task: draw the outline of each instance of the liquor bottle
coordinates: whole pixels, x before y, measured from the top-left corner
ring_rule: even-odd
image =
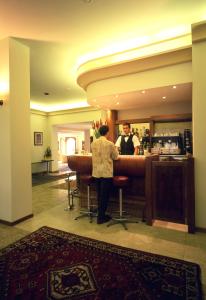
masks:
[[[151,149],[150,142],[147,142],[146,148],[149,154],[151,151]]]
[[[142,132],[144,138],[146,135],[146,130],[144,126],[142,128]]]
[[[142,129],[140,127],[139,137],[141,141],[142,138]]]
[[[136,128],[135,134],[139,139],[139,133],[138,128]]]
[[[192,153],[192,139],[191,130],[189,129],[185,129],[184,132],[184,150],[185,154]]]
[[[143,146],[142,141],[140,141],[139,154],[140,155],[144,155],[144,150]]]
[[[148,138],[150,134],[149,129],[146,129],[145,132],[146,136],[148,136]]]

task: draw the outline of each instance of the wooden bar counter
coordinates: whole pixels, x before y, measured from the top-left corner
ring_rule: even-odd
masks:
[[[130,180],[130,185],[123,190],[123,209],[132,216],[145,219],[147,224],[151,225],[158,220],[161,222],[169,222],[187,225],[189,233],[195,233],[195,205],[194,182],[194,158],[190,156],[171,157],[161,157],[157,155],[143,156],[138,156],[120,155],[118,160],[114,162],[114,175],[128,176]],[[71,170],[76,171],[78,175],[85,174],[91,175],[92,171],[92,155],[74,155],[67,157],[68,161],[68,165]],[[108,208],[110,213],[118,210],[118,191],[114,186],[111,192],[111,197]],[[80,192],[80,207],[86,207],[87,203],[86,194],[87,196],[86,186],[79,180],[78,184]],[[95,183],[91,187],[91,197],[94,205],[96,202]]]
[[[152,184],[151,179],[152,161],[157,161],[159,157],[155,155],[147,156],[133,156],[127,155],[121,156],[120,154],[118,160],[114,161],[114,175],[128,176],[130,180],[130,185],[123,190],[123,210],[124,210],[133,216],[136,217],[145,219],[148,225],[152,225],[152,215],[151,190]],[[76,171],[78,175],[86,174],[91,175],[92,173],[92,155],[72,155],[68,157],[68,165],[71,170]],[[111,192],[111,197],[108,208],[111,214],[113,210],[118,210],[119,201],[118,200],[118,191],[114,186]],[[79,179],[80,201],[80,207],[86,207],[87,203],[86,194],[86,186]],[[96,203],[95,183],[91,188],[91,196],[93,203]]]

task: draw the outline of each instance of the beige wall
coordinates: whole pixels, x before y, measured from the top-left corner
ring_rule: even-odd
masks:
[[[31,214],[32,213],[31,192],[31,171],[30,140],[30,110],[29,106],[30,94],[30,83],[29,52],[28,48],[12,38],[10,38],[0,43],[0,51],[7,60],[1,62],[5,67],[6,65],[9,75],[9,94],[8,99],[4,106],[0,116],[1,140],[0,161],[2,178],[0,182],[1,195],[0,200],[0,219],[9,222],[13,222]]]
[[[31,162],[33,163],[41,161],[44,157],[44,153],[47,147],[50,146],[49,140],[48,125],[48,118],[46,114],[31,110],[30,117],[31,127],[30,134],[31,140],[30,138],[31,148]],[[43,134],[43,144],[42,146],[38,146],[34,145],[34,132],[42,132]],[[41,172],[46,170],[46,165],[42,164],[32,164],[32,173],[34,173]]]
[[[196,224],[198,227],[202,227],[206,228],[206,183],[205,185],[206,177],[206,155],[205,142],[206,132],[205,128],[206,116],[206,84],[205,80],[206,76],[206,41],[202,41],[193,44],[192,58],[193,72],[193,142],[194,146],[195,168],[195,181],[196,189],[195,187],[196,199]]]
[[[30,131],[31,151],[31,162],[37,162],[43,160],[45,150],[49,145],[52,149],[52,159],[54,159],[54,162],[52,162],[52,171],[58,171],[58,161],[59,157],[58,152],[58,139],[57,132],[58,134],[57,126],[65,124],[75,123],[76,124],[78,123],[95,121],[100,119],[105,120],[106,112],[93,108],[86,108],[84,109],[77,109],[47,114],[45,113],[32,110],[30,116],[31,127]],[[34,131],[43,132],[43,146],[34,146]],[[32,164],[32,173],[35,173],[45,171],[45,166],[41,164]],[[86,142],[86,146],[89,150],[89,130],[85,130]]]

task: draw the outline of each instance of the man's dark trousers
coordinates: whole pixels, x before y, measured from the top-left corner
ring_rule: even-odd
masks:
[[[106,178],[100,177],[102,178],[95,178],[96,184],[97,197],[98,205],[98,219],[100,220],[105,218],[105,214],[107,209],[110,193],[110,191],[112,187],[112,178]]]

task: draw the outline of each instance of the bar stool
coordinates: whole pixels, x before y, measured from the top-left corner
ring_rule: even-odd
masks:
[[[64,209],[65,211],[72,210],[74,207],[74,197],[79,197],[79,194],[78,187],[77,187],[73,189],[71,187],[71,183],[74,179],[71,177],[76,177],[76,181],[77,179],[77,175],[75,171],[70,171],[68,174],[68,178],[65,179],[66,184],[67,182],[68,198],[68,206]]]
[[[128,186],[129,184],[129,178],[126,176],[114,176],[113,179],[113,185],[117,187],[118,187],[119,191],[119,216],[115,217],[112,217],[112,221],[107,225],[107,227],[121,223],[125,230],[127,230],[128,229],[126,225],[126,223],[139,223],[136,221],[131,221],[127,219],[127,218],[123,216],[123,213],[125,213],[123,210],[122,192],[123,188]]]
[[[97,212],[95,211],[96,205],[92,205],[91,203],[90,194],[90,188],[91,184],[93,181],[93,177],[90,175],[80,175],[80,179],[83,183],[87,185],[87,210],[82,210],[80,211],[80,215],[75,218],[75,220],[77,220],[84,217],[88,217],[90,218],[90,222],[91,224],[93,220],[94,219],[92,218],[97,216]]]

